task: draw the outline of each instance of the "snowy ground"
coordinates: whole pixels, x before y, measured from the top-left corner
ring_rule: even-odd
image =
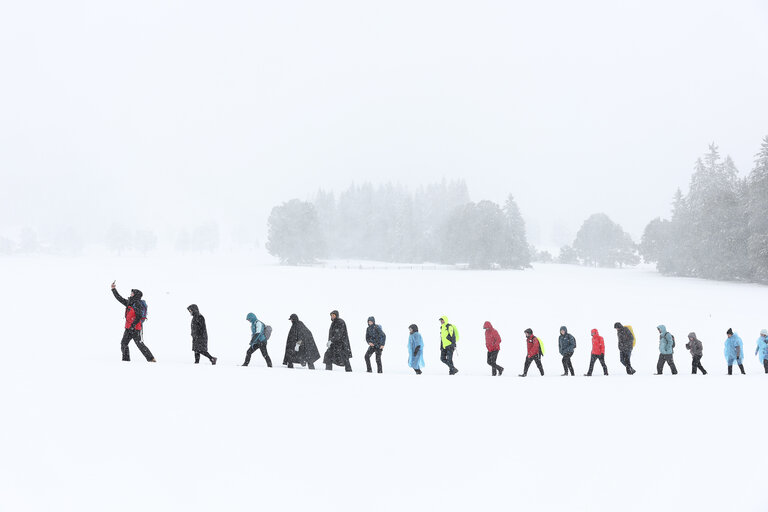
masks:
[[[661,277],[651,270],[603,270],[545,264],[524,272],[423,271],[290,268],[253,263],[246,258],[185,257],[141,259],[90,258],[3,259],[0,263],[3,357],[0,363],[0,510],[418,510],[564,510],[575,511],[713,510],[768,511],[765,439],[767,377],[752,354],[759,329],[767,326],[768,287]],[[279,368],[291,313],[297,313],[315,335],[322,352],[332,309],[339,309],[352,335],[354,374]],[[108,289],[115,278],[120,292],[142,288],[151,310],[145,339],[159,362],[151,366],[132,348],[132,363],[119,362],[123,311]],[[193,365],[186,305],[197,303],[208,322],[211,352],[220,358],[218,366]],[[269,350],[278,367],[267,370],[258,352],[250,368],[240,367],[249,337],[249,310],[275,327]],[[384,375],[363,373],[365,319],[374,314],[388,334]],[[460,329],[458,375],[450,378],[438,358],[438,317],[444,314]],[[658,323],[664,323],[679,341],[675,357],[681,375],[654,377]],[[741,334],[747,349],[747,376],[726,377],[722,346],[728,326]],[[621,374],[613,322],[633,324],[639,340],[632,362],[639,372],[632,377]],[[518,378],[524,358],[524,328],[531,327],[546,343],[545,379],[532,368],[527,379]],[[605,336],[610,377],[583,378],[589,359],[589,330],[595,326]],[[502,378],[491,378],[485,359],[482,323],[489,319],[504,338],[499,363],[508,369]],[[407,325],[417,322],[427,343],[425,376],[417,377],[406,366]],[[563,378],[555,338],[563,323],[577,337],[576,378]],[[691,329],[704,341],[706,377],[690,375],[690,357],[682,346]]]

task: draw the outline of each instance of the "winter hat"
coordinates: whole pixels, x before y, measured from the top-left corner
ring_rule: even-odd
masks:
[[[411,324],[409,327],[409,329],[413,330],[413,332],[418,332],[418,326],[415,324]]]
[[[768,329],[762,329],[760,332],[761,335],[764,336],[768,336]]]
[[[617,329],[619,329],[623,327],[621,323],[617,322],[614,324],[614,328]]]
[[[727,335],[733,335],[732,327],[731,329],[730,327],[727,331]]]
[[[375,318],[373,316],[369,316],[371,317],[368,317],[368,321],[373,322],[375,325]]]
[[[527,328],[524,332],[528,335],[529,335],[529,336],[533,334],[533,332],[531,328]]]

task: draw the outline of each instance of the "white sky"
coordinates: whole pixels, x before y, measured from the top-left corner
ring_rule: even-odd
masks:
[[[500,200],[513,192],[529,224],[546,240],[557,223],[575,232],[586,216],[602,210],[637,238],[650,218],[667,215],[675,188],[686,188],[693,163],[712,140],[733,157],[743,176],[748,173],[762,137],[768,134],[768,3],[764,1],[590,1],[512,2],[390,1],[153,2],[5,2],[0,5],[0,227],[81,225],[93,228],[115,219],[145,226],[174,226],[217,220],[224,227],[246,221],[262,232],[271,206],[293,197],[306,198],[321,186],[339,191],[354,181],[425,183],[447,178],[466,178],[473,200]]]

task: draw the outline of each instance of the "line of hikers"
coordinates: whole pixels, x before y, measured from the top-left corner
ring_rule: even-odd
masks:
[[[130,361],[129,344],[132,339],[148,362],[157,362],[143,341],[143,324],[147,318],[147,305],[140,290],[132,289],[128,299],[124,299],[117,291],[114,281],[111,286],[113,295],[125,308],[125,329],[121,342],[122,360]],[[295,364],[315,369],[314,363],[320,359],[320,354],[311,332],[295,313],[288,317],[292,324],[287,337],[283,365],[293,369]],[[350,361],[352,354],[346,323],[340,318],[338,310],[330,312],[331,323],[323,361],[326,370],[332,370],[334,365],[344,367],[347,372],[352,372]],[[267,350],[267,344],[273,329],[261,321],[251,312],[245,317],[251,326],[251,337],[243,365],[248,367],[253,353],[260,351],[268,367],[272,367],[272,362]],[[217,359],[208,353],[208,338],[205,320],[197,305],[193,304],[186,308],[192,317],[191,333],[195,364],[199,363],[202,354],[215,366]],[[366,340],[368,348],[365,354],[367,372],[372,373],[371,357],[375,355],[377,373],[382,373],[382,355],[386,342],[386,334],[372,315],[367,321]],[[459,338],[459,330],[442,315],[440,321],[440,359],[448,368],[449,375],[455,375],[459,371],[452,362]],[[629,376],[637,372],[631,365],[631,356],[636,340],[632,327],[617,322],[613,325],[617,332],[620,361]],[[662,375],[665,363],[670,367],[672,374],[678,373],[673,357],[676,339],[663,325],[659,325],[659,356],[656,375]],[[483,324],[487,351],[487,363],[491,368],[492,376],[501,376],[505,369],[497,363],[502,341],[498,331],[487,321]],[[425,365],[423,355],[424,343],[417,325],[411,324],[409,328],[408,351],[408,366],[420,375]],[[529,327],[525,331],[527,352],[521,377],[526,377],[530,364],[534,363],[543,377],[544,371],[541,359],[544,354],[544,345]],[[745,375],[743,341],[729,327],[724,352],[729,376],[735,363]],[[576,338],[562,325],[558,342],[564,372],[562,376],[575,376],[571,360],[576,348]],[[591,329],[592,345],[589,368],[585,376],[592,376],[595,362],[600,361],[604,375],[609,375],[605,359],[605,341],[596,329]],[[692,373],[708,374],[701,364],[703,344],[692,331],[685,346],[692,355]],[[768,374],[768,330],[762,328],[755,352]]]

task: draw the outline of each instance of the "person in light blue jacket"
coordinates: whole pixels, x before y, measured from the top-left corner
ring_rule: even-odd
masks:
[[[673,358],[673,354],[675,342],[674,337],[671,333],[669,333],[664,325],[660,325],[656,327],[660,333],[659,344],[660,355],[657,364],[657,371],[656,375],[661,375],[663,371],[665,361],[669,366],[674,376],[678,373]]]
[[[242,366],[248,366],[252,355],[256,350],[260,350],[268,367],[272,367],[271,359],[267,351],[267,343],[271,333],[271,328],[267,326],[256,317],[254,313],[250,312],[245,319],[251,323],[252,334],[249,348],[246,354],[245,360]]]
[[[743,343],[738,334],[733,332],[733,331],[730,327],[727,331],[727,337],[725,344],[724,354],[728,365],[728,375],[732,375],[732,366],[735,361],[738,365],[742,374],[745,374],[745,370],[743,364]]]
[[[409,357],[408,362],[409,367],[413,368],[417,376],[422,374],[421,368],[425,366],[423,355],[424,345],[422,337],[418,331],[417,325],[413,324],[409,326],[409,332],[410,332],[408,344]]]
[[[763,365],[766,373],[768,374],[768,330],[763,328],[760,332],[760,336],[757,340],[757,347],[755,353]]]

